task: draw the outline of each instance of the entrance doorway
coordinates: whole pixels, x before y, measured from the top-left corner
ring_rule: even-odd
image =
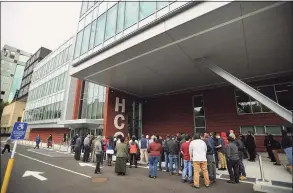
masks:
[[[142,103],[138,102],[133,102],[131,106],[130,104],[128,108],[127,107],[128,117],[128,133],[130,137],[134,135],[138,138],[140,138],[142,134]]]

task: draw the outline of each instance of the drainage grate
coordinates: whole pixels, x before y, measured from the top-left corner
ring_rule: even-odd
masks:
[[[100,177],[94,177],[93,179],[92,177],[92,182],[95,183],[104,183],[108,181],[108,178]]]

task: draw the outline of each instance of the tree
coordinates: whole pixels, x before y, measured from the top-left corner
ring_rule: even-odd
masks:
[[[2,117],[3,109],[4,111],[5,106],[9,105],[9,102],[5,102],[1,101],[0,106],[0,117]]]

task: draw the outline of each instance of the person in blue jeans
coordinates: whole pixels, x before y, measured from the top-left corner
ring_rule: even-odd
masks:
[[[292,167],[292,141],[288,135],[287,136],[287,132],[286,130],[282,130],[282,136],[281,145],[284,150],[285,153],[287,157],[289,163],[288,167]]]
[[[180,149],[183,156],[183,166],[182,179],[182,183],[185,183],[187,181],[186,178],[187,177],[188,177],[188,181],[191,185],[193,182],[193,177],[192,172],[193,167],[192,166],[192,162],[190,158],[189,150],[190,140],[191,139],[189,135],[185,136],[185,140],[182,144]]]
[[[149,178],[157,178],[157,167],[160,157],[162,150],[162,146],[159,142],[156,137],[153,137],[153,141],[148,147],[148,152],[150,153],[149,158]]]
[[[167,142],[167,146],[169,155],[168,158],[169,156],[169,171],[170,175],[173,175],[173,164],[175,164],[175,171],[176,175],[180,176],[179,172],[178,163],[179,147],[179,143],[176,141],[175,137],[171,137],[173,138]]]

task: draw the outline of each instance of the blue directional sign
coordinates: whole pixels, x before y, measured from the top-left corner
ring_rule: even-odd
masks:
[[[27,123],[23,122],[15,122],[10,138],[13,140],[23,140],[25,136],[27,127]]]

